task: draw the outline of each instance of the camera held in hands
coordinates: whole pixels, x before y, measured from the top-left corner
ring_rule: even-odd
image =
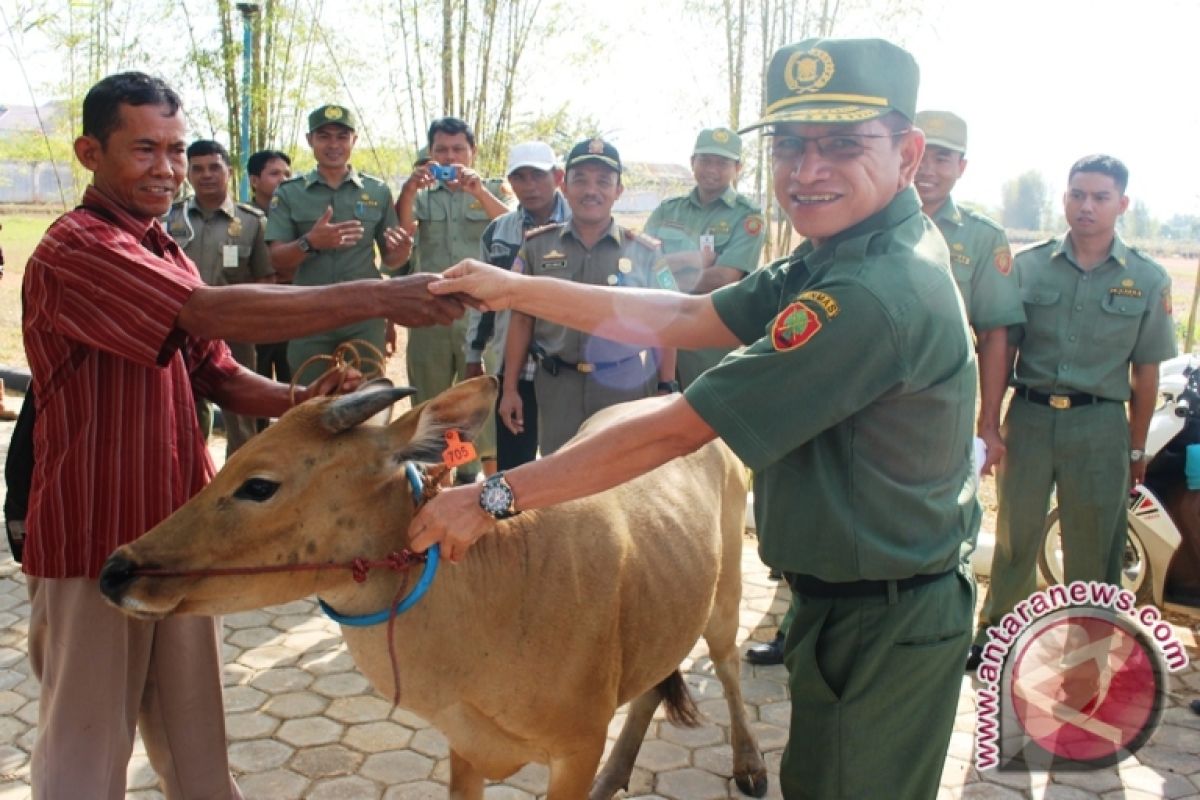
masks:
[[[436,163],[430,164],[430,174],[436,179],[444,181],[454,181],[458,176],[458,170],[457,166],[444,166]]]

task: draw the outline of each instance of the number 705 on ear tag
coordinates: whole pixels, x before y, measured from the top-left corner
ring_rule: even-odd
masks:
[[[443,453],[443,463],[448,468],[454,468],[470,462],[476,460],[476,451],[472,443],[461,441],[458,430],[450,430],[445,433],[447,446]]]

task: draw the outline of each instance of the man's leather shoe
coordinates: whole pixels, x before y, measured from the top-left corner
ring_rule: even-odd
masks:
[[[971,645],[965,667],[965,671],[969,673],[974,673],[978,668],[982,661],[982,645]]]
[[[745,654],[745,659],[748,663],[756,665],[779,665],[783,663],[783,656],[785,636],[778,632],[771,642],[763,644],[757,644],[749,647]]]

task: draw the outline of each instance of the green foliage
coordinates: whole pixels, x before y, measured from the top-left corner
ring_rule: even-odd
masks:
[[[1048,188],[1044,177],[1037,170],[1030,170],[1004,184],[1002,192],[1003,203],[1002,222],[1006,228],[1026,230],[1040,230],[1049,208]]]

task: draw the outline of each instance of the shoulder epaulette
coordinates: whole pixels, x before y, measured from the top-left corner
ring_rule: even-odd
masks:
[[[754,203],[751,199],[740,193],[736,194],[736,201],[740,204],[752,210],[753,213],[761,213],[761,210],[758,205]]]
[[[561,223],[550,223],[542,226],[532,228],[525,231],[524,236],[525,240],[528,240],[547,232],[561,227]]]
[[[634,241],[650,250],[656,250],[661,248],[661,240],[643,232],[636,231],[626,228],[624,231],[624,238],[630,241]]]
[[[964,206],[959,206],[960,213],[969,218],[975,221],[982,223],[999,231],[1004,232],[1003,226],[985,214]]]
[[[264,212],[252,203],[239,202],[235,205],[241,210],[250,213],[258,217],[263,217],[265,216]]]

